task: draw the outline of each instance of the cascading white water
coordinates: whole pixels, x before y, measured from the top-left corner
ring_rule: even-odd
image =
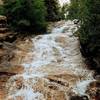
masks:
[[[64,72],[67,74],[67,71],[71,71],[69,73],[76,76],[76,83],[73,84],[75,85],[71,85],[73,89],[76,93],[80,95],[84,95],[85,93],[86,87],[93,79],[92,75],[94,73],[85,68],[85,65],[79,49],[79,45],[78,38],[74,36],[73,35],[73,31],[74,33],[77,29],[77,26],[72,23],[74,22],[68,21],[59,26],[60,27],[56,27],[52,30],[51,34],[35,36],[37,37],[33,38],[32,39],[32,44],[33,46],[31,50],[26,56],[24,59],[23,63],[21,64],[24,68],[24,72],[21,74],[16,75],[10,78],[6,86],[9,91],[6,100],[48,100],[46,96],[44,96],[44,93],[42,93],[45,89],[42,92],[34,89],[39,80],[42,80],[47,82],[48,83],[53,84],[53,82],[50,83],[46,77],[47,77],[50,75],[57,75]],[[55,100],[53,96],[51,100]],[[81,88],[82,84],[84,86]],[[72,78],[74,77],[73,75]],[[41,82],[40,85],[42,84]],[[67,96],[66,99],[67,100]]]

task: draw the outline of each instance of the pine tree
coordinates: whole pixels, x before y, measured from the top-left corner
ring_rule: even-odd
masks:
[[[75,1],[74,4],[76,4],[77,4],[77,0],[72,0],[71,3],[71,5],[69,7],[69,16],[70,14],[71,18],[76,19],[76,18],[80,20],[80,26],[79,30],[78,30],[80,34],[79,33],[80,41],[81,45],[84,52],[87,57],[91,59],[90,62],[93,62],[93,63],[92,64],[93,67],[93,64],[94,63],[95,63],[94,68],[97,66],[100,66],[100,0],[78,0],[78,8],[76,9],[75,5],[74,6],[72,2]],[[74,11],[76,10],[77,12],[75,15]],[[100,70],[100,67],[98,67],[96,68]],[[73,7],[73,11],[72,9]],[[95,61],[94,60],[95,58]]]
[[[100,10],[99,12],[100,6],[100,1],[98,0],[94,1],[96,0],[85,0],[84,3],[84,8],[85,8],[87,9],[83,9],[85,10],[81,12],[83,13],[80,18],[83,22],[81,25],[80,34],[80,39],[83,44],[87,44],[87,47],[92,54],[96,55],[97,52],[99,52],[100,44]],[[83,18],[82,16],[83,14]]]
[[[38,32],[45,31],[46,27],[46,23],[45,19],[46,15],[46,9],[44,3],[44,1],[42,0],[5,0],[4,6],[6,10],[5,10],[7,18],[8,18],[8,23],[16,32],[16,30],[19,31],[31,31]]]
[[[69,14],[68,15],[68,19],[74,20],[72,19],[78,19],[78,15],[79,7],[79,0],[70,0],[71,3],[70,4],[68,8]]]
[[[45,4],[47,9],[47,16],[46,17],[48,21],[56,21],[60,20],[60,6],[58,2],[58,0],[45,0]]]

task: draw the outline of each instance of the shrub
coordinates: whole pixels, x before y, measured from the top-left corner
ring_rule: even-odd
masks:
[[[6,15],[8,19],[8,23],[13,30],[18,31],[26,31],[27,28],[27,31],[38,32],[42,32],[46,30],[46,23],[45,19],[46,13],[46,9],[44,3],[44,1],[42,0],[5,0],[4,4],[5,10]]]

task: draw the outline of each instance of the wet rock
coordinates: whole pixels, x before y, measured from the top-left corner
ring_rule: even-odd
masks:
[[[58,87],[53,85],[49,85],[48,88],[55,90],[58,90]]]
[[[15,83],[16,85],[16,89],[21,89],[23,85],[23,78],[21,76],[18,80],[17,79]]]
[[[49,81],[52,82],[59,84],[63,86],[64,86],[68,87],[69,85],[69,83],[66,83],[68,82],[60,78],[56,77],[56,75],[54,76],[48,76]]]
[[[44,96],[46,100],[53,100],[51,99],[60,100],[66,100],[66,96],[63,90],[60,90],[60,87],[53,83],[51,83],[48,81],[44,79],[39,79],[35,86],[33,86],[33,88],[36,92],[37,91],[41,92]]]
[[[55,40],[58,44],[59,42],[59,45],[63,46],[61,47],[66,47],[67,45],[66,37],[62,35],[63,36],[58,37],[57,36]]]
[[[91,82],[88,87],[86,92],[90,97],[91,100],[93,99],[94,100],[100,100],[100,81],[93,81],[95,82]]]
[[[88,100],[90,99],[86,96],[81,96],[82,100]]]
[[[20,96],[16,96],[16,99],[17,100],[24,100],[24,98]],[[11,97],[7,97],[9,98],[6,100],[14,100],[15,98]]]
[[[8,70],[17,74],[17,75],[10,77],[6,85],[8,95],[8,99],[11,95],[11,100],[15,99],[19,99],[20,100],[20,97],[25,97],[23,98],[27,100],[31,98],[35,100],[33,96],[38,92],[39,93],[43,94],[45,99],[40,99],[41,95],[40,97],[38,94],[36,99],[39,98],[39,100],[69,100],[70,93],[75,86],[76,86],[77,82],[83,81],[90,79],[92,80],[92,72],[86,68],[81,55],[79,51],[79,45],[78,41],[76,37],[70,37],[71,34],[72,36],[72,30],[74,26],[73,26],[71,22],[67,22],[65,25],[63,22],[63,28],[62,26],[61,21],[56,28],[54,30],[54,34],[42,35],[31,39],[32,41],[26,40],[28,39],[17,41],[16,42],[16,48],[17,49],[13,50],[14,54],[14,58],[10,61],[12,65],[17,65],[19,66],[14,66],[10,69]],[[58,34],[64,30],[62,29],[67,25],[70,31],[71,32],[62,33]],[[88,98],[84,97],[77,96],[75,99],[75,97],[71,98],[74,100],[84,100]],[[20,66],[20,64],[22,64],[25,66]],[[75,90],[74,96],[75,96],[76,91]],[[84,85],[82,88],[85,89]],[[80,87],[81,88],[82,84]]]
[[[99,81],[100,81],[100,75],[95,75],[95,79]]]
[[[12,73],[12,75],[19,74],[23,73],[24,69],[24,67],[20,65],[12,65],[8,67],[6,66],[0,66],[0,71],[1,75],[3,73],[9,73],[7,74]]]
[[[13,60],[14,54],[13,50],[15,49],[15,45],[7,42],[5,42],[1,43],[2,47],[0,49],[0,65],[6,66],[10,66],[10,62],[12,58]]]
[[[89,100],[87,96],[73,96],[69,98],[71,99],[69,100]]]

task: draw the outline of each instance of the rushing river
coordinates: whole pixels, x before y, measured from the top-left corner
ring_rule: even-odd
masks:
[[[84,58],[81,56],[78,38],[73,35],[73,33],[77,30],[77,26],[72,23],[74,22],[68,21],[66,22],[58,22],[52,30],[51,34],[39,35],[31,39],[32,45],[29,49],[26,55],[23,54],[24,56],[21,62],[21,67],[22,65],[24,69],[23,72],[11,77],[8,81],[6,85],[8,92],[5,100],[69,100],[69,96],[74,95],[87,95],[86,92],[87,86],[88,86],[90,82],[95,81],[93,78],[93,72],[87,69],[85,64],[84,62]]]

